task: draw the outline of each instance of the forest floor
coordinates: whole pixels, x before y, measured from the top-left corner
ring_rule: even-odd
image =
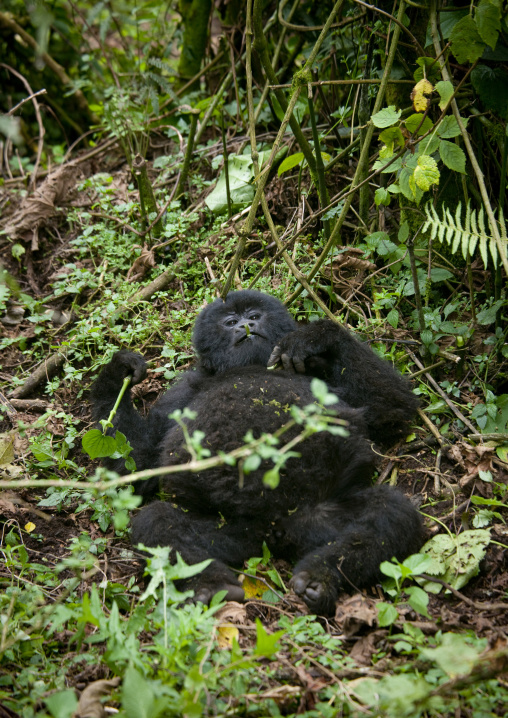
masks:
[[[18,236],[25,232],[24,253],[19,261],[10,255],[6,239],[0,239],[4,266],[22,291],[24,311],[16,313],[17,301],[8,306],[2,326],[4,337],[14,341],[3,349],[0,374],[4,412],[0,432],[11,437],[15,457],[3,463],[3,478],[73,478],[73,461],[85,479],[96,467],[81,450],[80,436],[92,426],[86,389],[103,358],[96,351],[90,363],[86,347],[71,360],[72,373],[60,367],[55,378],[49,375],[51,389],[44,380],[21,399],[9,401],[10,390],[23,384],[45,357],[71,341],[76,321],[108,304],[111,296],[103,257],[87,257],[75,241],[90,223],[102,221],[115,229],[121,222],[101,207],[99,194],[86,195],[76,186],[100,171],[112,178],[108,185],[108,203],[129,203],[135,196],[126,167],[113,150],[69,168],[62,185],[42,199],[50,208],[36,223],[35,216],[40,207],[27,205],[15,184],[2,189],[3,202],[9,205],[2,221],[18,227]],[[313,709],[324,686],[370,674],[380,678],[405,661],[413,646],[440,632],[468,631],[485,640],[484,649],[492,651],[506,645],[508,579],[506,510],[499,488],[508,484],[507,464],[500,459],[494,443],[472,441],[458,429],[453,409],[447,406],[449,429],[442,434],[431,421],[418,416],[412,436],[380,456],[377,481],[396,485],[415,501],[425,515],[429,538],[446,530],[454,535],[487,525],[475,519],[477,506],[490,508],[490,541],[477,552],[478,572],[459,590],[449,590],[449,581],[439,594],[429,593],[428,615],[418,614],[406,601],[399,602],[396,622],[380,627],[375,603],[386,600],[380,587],[339,600],[335,617],[317,619],[328,635],[340,638],[351,661],[342,672],[326,668],[326,648],[315,648],[308,663],[278,655],[278,669],[262,689],[283,711],[297,699],[301,711]],[[72,553],[73,542],[88,535],[97,553],[93,571],[81,577],[78,594],[89,592],[93,583],[103,589],[107,581],[129,604],[132,586],[142,584],[142,565],[132,552],[127,535],[118,536],[111,522],[99,520],[94,500],[83,501],[77,486],[52,507],[44,488],[3,488],[0,494],[0,518],[3,524],[2,539],[15,528],[27,553],[26,563],[44,567],[59,579],[44,590],[48,602],[57,601],[73,571],[57,569]],[[160,323],[152,335],[144,335],[139,346],[131,320],[123,320],[123,334],[112,338],[110,345],[120,345],[128,334],[132,345],[153,361],[149,378],[135,390],[141,412],[146,410],[168,383],[163,374],[168,360],[163,350],[174,334],[174,325],[167,319],[176,312],[186,333],[178,338],[178,370],[192,365],[189,330],[199,306],[188,292],[189,278],[178,276],[178,266],[192,267],[208,281],[221,270],[221,254],[230,252],[231,235],[227,230],[212,233],[205,213],[197,209],[184,233],[177,236],[178,256],[159,249],[154,256],[159,267],[175,265],[175,276],[170,285],[151,299],[148,315],[141,309],[136,321],[149,321],[158,314]],[[291,592],[272,602],[259,598],[271,584],[268,570],[259,565],[255,575],[262,580],[253,586],[253,596],[243,606],[228,604],[219,612],[219,620],[237,628],[239,647],[253,646],[256,640],[255,619],[259,618],[268,631],[277,630],[282,615],[294,619],[309,612]],[[68,665],[66,686],[80,690],[93,681],[110,676],[106,663],[72,663],[72,656],[82,650],[72,643],[73,630],[61,629],[50,638]],[[294,188],[277,178],[270,184],[269,199],[275,222],[286,225]],[[59,446],[72,424],[75,437],[66,456],[34,460],[31,448],[42,434]],[[0,568],[0,581],[7,586],[24,572],[7,560]],[[477,404],[477,395],[468,388],[467,377],[460,381],[460,406]],[[459,378],[459,367],[450,362],[432,375],[439,381]],[[411,332],[402,326],[396,330],[384,323],[382,335],[389,339],[412,339]],[[79,270],[92,271],[97,286],[76,286]],[[35,321],[26,306],[42,304],[51,320]],[[249,257],[267,253],[257,234],[248,246]],[[273,563],[286,586],[290,577],[290,567],[282,562]],[[150,268],[138,266],[141,285],[150,282]],[[55,292],[55,283],[68,273],[69,285]],[[280,291],[282,278],[274,271],[269,282]],[[341,274],[342,292],[356,275]],[[37,241],[28,238],[30,223],[37,224]],[[121,270],[128,291],[127,266],[134,260],[127,258]],[[394,639],[399,634],[408,644],[405,653]],[[66,222],[69,211],[82,222]],[[476,506],[471,505],[471,495],[481,498]],[[184,245],[193,235],[196,246]],[[105,315],[102,322],[105,333],[109,324]],[[480,342],[479,332],[472,341]]]

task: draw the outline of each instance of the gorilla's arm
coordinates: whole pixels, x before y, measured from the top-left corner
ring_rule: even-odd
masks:
[[[117,430],[123,433],[133,448],[132,455],[138,471],[158,466],[160,453],[160,442],[174,422],[168,419],[168,414],[178,409],[182,409],[193,399],[194,391],[186,375],[158,400],[146,418],[142,417],[133,406],[130,387],[139,383],[146,377],[146,363],[142,355],[122,350],[114,355],[109,363],[104,367],[91,388],[92,413],[95,421],[107,419],[120,391],[124,378],[128,375],[132,376],[131,384],[123,396],[113,421],[114,427],[108,433],[113,433]],[[125,473],[124,459],[108,459],[103,460],[107,467],[120,473]],[[138,492],[144,494],[154,493],[156,481],[149,480],[148,482],[141,482],[137,488]]]
[[[370,437],[379,442],[392,441],[405,432],[418,406],[418,400],[412,392],[408,382],[386,361],[379,358],[367,344],[361,342],[342,326],[328,320],[320,320],[300,327],[277,342],[267,366],[273,366],[281,361],[285,369],[321,378],[327,382],[331,389],[351,407],[366,407],[366,418]]]

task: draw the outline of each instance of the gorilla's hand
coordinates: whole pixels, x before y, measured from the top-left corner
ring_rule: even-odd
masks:
[[[119,379],[123,380],[126,376],[131,375],[131,386],[138,384],[146,378],[147,372],[147,366],[144,358],[139,354],[120,349],[112,358],[110,365],[111,369],[114,369]]]
[[[275,367],[277,363],[281,362],[284,369],[295,373],[319,374],[321,370],[326,370],[328,364],[333,362],[333,357],[326,354],[336,348],[341,335],[345,330],[330,321],[323,320],[304,325],[283,337],[274,348],[268,362],[268,367]]]

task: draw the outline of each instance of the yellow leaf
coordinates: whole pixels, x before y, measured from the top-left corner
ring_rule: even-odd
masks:
[[[231,647],[234,639],[238,640],[239,632],[238,628],[234,626],[228,625],[218,627],[217,636],[217,640],[219,648],[226,649]]]
[[[24,526],[25,530],[29,533],[33,532],[36,527],[35,523],[29,522]]]
[[[413,106],[416,112],[425,112],[431,101],[425,96],[431,94],[434,89],[433,85],[427,79],[421,79],[415,86],[411,94],[411,98],[413,102]]]
[[[261,598],[267,589],[266,584],[253,578],[245,577],[242,583],[242,587],[244,590],[246,599]]]

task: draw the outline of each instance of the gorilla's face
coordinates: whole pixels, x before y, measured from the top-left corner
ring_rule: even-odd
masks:
[[[226,301],[217,300],[205,308],[197,318],[193,339],[202,366],[212,372],[222,371],[231,368],[256,364],[266,366],[272,350],[277,340],[294,329],[294,322],[281,302],[274,298],[254,291],[229,292]]]

